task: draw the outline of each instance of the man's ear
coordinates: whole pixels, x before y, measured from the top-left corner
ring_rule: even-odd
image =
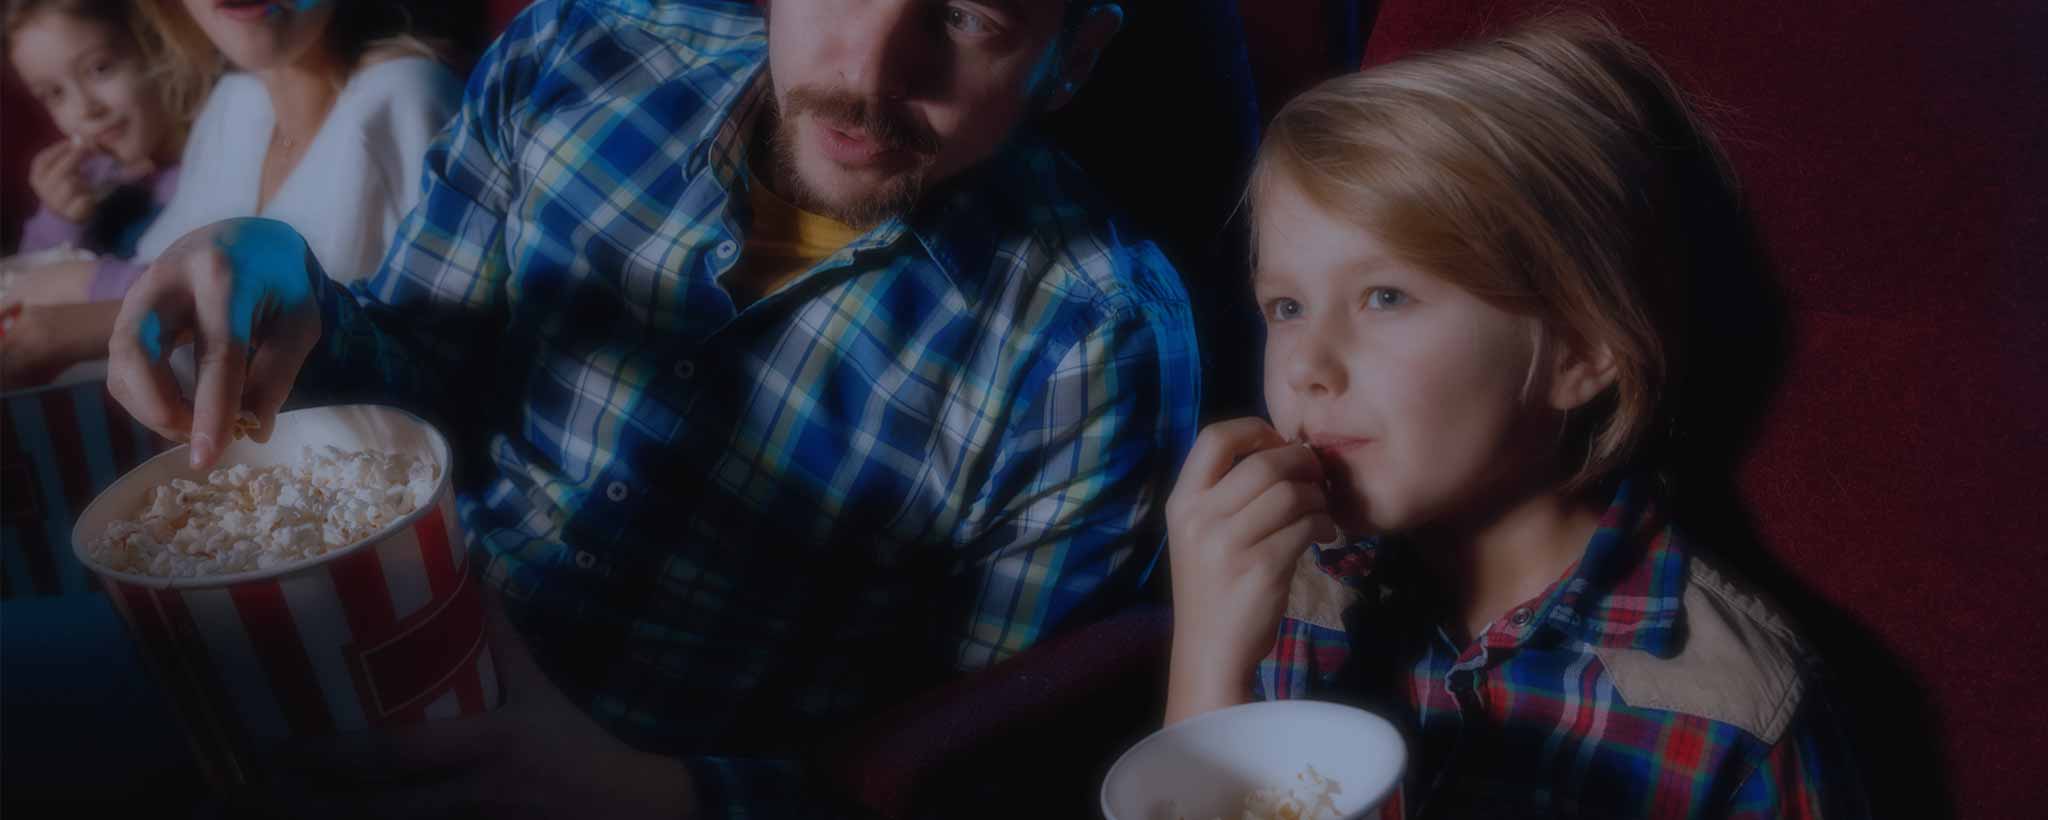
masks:
[[[1087,8],[1082,20],[1070,35],[1058,70],[1053,79],[1055,86],[1046,98],[1044,112],[1049,113],[1064,107],[1087,82],[1107,46],[1124,25],[1125,13],[1117,3],[1105,3]]]
[[[1552,409],[1562,412],[1573,411],[1591,401],[1612,386],[1618,378],[1618,364],[1610,346],[1604,343],[1574,341],[1557,346],[1553,358],[1548,398]]]

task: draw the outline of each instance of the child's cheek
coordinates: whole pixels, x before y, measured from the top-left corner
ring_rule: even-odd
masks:
[[[1264,365],[1264,395],[1267,413],[1274,428],[1284,436],[1292,436],[1299,430],[1299,415],[1293,392],[1287,388],[1284,373],[1284,362],[1269,353]]]
[[[1357,474],[1355,470],[1340,470],[1332,471],[1326,488],[1332,518],[1346,539],[1354,539],[1375,534],[1382,526],[1373,522],[1375,509],[1363,477]]]

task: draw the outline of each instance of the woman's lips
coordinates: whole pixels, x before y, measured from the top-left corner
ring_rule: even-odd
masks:
[[[259,20],[268,16],[276,4],[273,0],[222,0],[216,4],[216,11],[228,17],[240,20]]]

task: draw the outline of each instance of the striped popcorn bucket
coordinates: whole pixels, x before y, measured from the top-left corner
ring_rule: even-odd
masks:
[[[105,382],[96,371],[48,386],[0,394],[0,600],[87,592],[94,588],[91,575],[75,557],[68,541],[79,511],[119,476],[164,449],[168,443],[132,419],[107,393]]]
[[[270,443],[239,441],[226,448],[219,464],[261,467],[297,462],[305,446],[428,454],[442,467],[432,503],[354,545],[290,566],[221,576],[171,579],[115,571],[93,561],[84,547],[113,521],[143,510],[150,490],[176,478],[205,479],[189,467],[184,446],[171,449],[120,478],[85,509],[73,533],[75,554],[101,581],[184,723],[199,763],[216,789],[251,782],[250,749],[264,741],[333,734],[477,714],[496,708],[499,690],[485,639],[479,582],[469,573],[449,475],[452,460],[446,438],[415,416],[393,408],[359,405],[298,410],[280,415]]]

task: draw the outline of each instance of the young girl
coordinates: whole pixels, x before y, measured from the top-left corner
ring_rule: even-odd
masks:
[[[0,29],[11,65],[36,100],[43,105],[66,139],[41,150],[31,161],[29,182],[41,205],[24,227],[20,253],[29,254],[67,247],[115,257],[131,256],[138,238],[177,188],[179,162],[188,127],[211,83],[211,72],[165,57],[162,39],[130,2],[111,0],[6,0],[0,7]]]
[[[234,217],[263,216],[286,222],[302,234],[330,277],[347,284],[373,274],[405,216],[418,200],[420,175],[428,145],[459,104],[461,84],[428,41],[416,36],[415,19],[436,17],[408,0],[278,0],[223,3],[212,0],[146,0],[139,8],[162,34],[173,63],[232,68],[215,84],[193,126],[182,160],[184,176],[206,184],[184,186],[137,241],[134,263],[104,264],[79,276],[33,275],[50,283],[66,282],[73,299],[43,298],[42,302],[91,301],[93,305],[20,309],[13,319],[0,318],[0,378],[10,387],[26,386],[82,360],[104,358],[120,298],[151,261],[175,240],[205,225]]]
[[[1602,22],[1563,17],[1471,47],[1420,56],[1327,83],[1287,105],[1272,125],[1251,186],[1256,235],[1255,291],[1267,324],[1265,392],[1271,417],[1214,424],[1200,435],[1168,504],[1175,618],[1167,722],[1261,697],[1349,699],[1393,719],[1410,738],[1410,769],[1383,817],[1617,817],[1858,816],[1864,809],[1810,654],[1782,618],[1670,526],[1656,453],[1672,421],[1686,353],[1682,297],[1694,254],[1686,203],[1727,190],[1723,158],[1656,63]]]

